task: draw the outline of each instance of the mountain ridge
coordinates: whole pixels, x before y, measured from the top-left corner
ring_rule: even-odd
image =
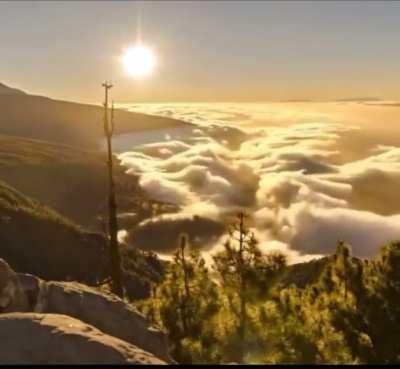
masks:
[[[98,149],[103,138],[103,110],[102,106],[59,100],[48,97],[28,94],[20,90],[12,88],[0,83],[0,133],[4,134],[54,142],[85,148]],[[114,114],[115,122],[115,135],[137,132],[147,130],[183,127],[191,126],[191,124],[177,119],[156,116],[116,109]]]
[[[22,90],[10,87],[5,84],[0,82],[0,95],[26,95],[26,92],[22,91]]]

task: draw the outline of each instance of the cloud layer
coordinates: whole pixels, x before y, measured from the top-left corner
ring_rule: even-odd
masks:
[[[400,237],[400,216],[392,212],[397,209],[386,203],[389,195],[379,190],[379,182],[384,180],[394,197],[398,193],[396,184],[400,182],[400,148],[392,145],[382,145],[380,141],[371,149],[362,145],[356,155],[350,155],[347,141],[360,130],[359,120],[350,119],[340,123],[340,115],[313,110],[313,104],[309,103],[308,112],[297,108],[292,112],[257,104],[208,104],[146,105],[146,112],[175,117],[196,123],[199,127],[162,137],[157,136],[141,144],[136,137],[131,150],[123,152],[119,157],[130,173],[138,175],[141,187],[156,199],[179,205],[181,212],[161,218],[148,220],[138,227],[136,240],[143,247],[169,251],[168,245],[144,245],[151,231],[170,239],[175,231],[190,230],[192,238],[208,247],[222,232],[221,225],[229,221],[234,213],[243,208],[252,215],[251,225],[262,243],[263,248],[284,250],[295,261],[332,252],[337,240],[343,239],[352,244],[354,253],[362,258],[374,255],[382,244]],[[125,137],[124,145],[130,139]]]

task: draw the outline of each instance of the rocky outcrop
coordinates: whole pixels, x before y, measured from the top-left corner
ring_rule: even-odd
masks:
[[[9,313],[0,315],[0,364],[7,364],[163,364],[163,361],[135,346],[104,333],[92,326],[65,315],[28,313]]]
[[[43,314],[58,314],[68,316],[95,327],[104,334],[115,338],[142,349],[163,360],[170,362],[165,334],[149,325],[145,318],[130,305],[114,295],[101,292],[94,288],[75,282],[48,282],[32,275],[15,273],[5,261],[0,258],[0,312],[33,312]]]
[[[41,281],[39,293],[34,311],[44,313],[52,313],[63,314],[77,318],[98,328],[105,333],[119,338],[130,343],[138,346],[147,351],[152,353],[158,357],[168,360],[168,352],[166,338],[164,333],[151,327],[143,316],[129,305],[114,295],[101,293],[93,288],[74,282],[47,282]]]
[[[15,312],[28,311],[30,307],[29,306],[27,297],[23,290],[18,275],[10,267],[6,262],[0,259],[0,312]]]

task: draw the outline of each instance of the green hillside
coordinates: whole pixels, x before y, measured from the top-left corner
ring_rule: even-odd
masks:
[[[109,272],[109,259],[108,244],[103,234],[90,232],[48,207],[14,189],[0,181],[0,258],[4,259],[18,272],[33,274],[47,280],[75,280],[92,285],[97,285],[108,278]],[[125,245],[121,249],[124,268],[124,283],[126,290],[126,297],[131,299],[149,297],[151,285],[161,280],[164,268],[162,263],[151,253],[145,253]]]
[[[16,271],[34,274],[45,279],[76,279],[92,284],[106,276],[105,265],[106,245],[104,237],[86,231],[76,224],[47,207],[13,189],[4,183],[0,181],[0,258],[4,258]]]
[[[0,135],[0,180],[4,181],[23,193],[34,198],[56,210],[76,222],[97,231],[100,227],[97,218],[104,214],[107,196],[108,182],[105,154],[99,151],[82,149],[44,141],[4,135]],[[145,212],[141,207],[142,203],[151,202],[137,184],[135,176],[127,175],[116,159],[115,166],[115,176],[118,192],[119,208],[120,212],[127,211]]]

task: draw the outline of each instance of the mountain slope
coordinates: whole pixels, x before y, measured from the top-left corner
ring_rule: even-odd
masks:
[[[48,207],[14,189],[0,181],[0,259],[5,259],[16,272],[34,274],[46,280],[72,280],[95,286],[109,276],[109,253],[108,244],[103,234],[90,232]],[[127,299],[138,299],[150,296],[151,284],[159,281],[163,273],[163,265],[154,255],[143,253],[134,248],[124,245],[121,250],[123,266],[123,279]]]
[[[19,137],[0,135],[0,179],[25,194],[36,199],[82,225],[94,229],[98,229],[97,216],[103,214],[105,209],[108,189],[108,183],[105,153],[98,151],[81,149],[75,147]],[[141,203],[150,201],[137,184],[135,176],[125,174],[125,170],[115,161],[115,176],[118,192],[119,211],[138,212],[137,208]]]
[[[106,257],[106,245],[105,238],[101,235],[88,232],[51,209],[26,196],[10,187],[4,183],[0,181],[0,258],[4,258],[16,271],[34,274],[46,279],[64,279],[68,277],[92,284],[106,275],[105,269]]]
[[[43,141],[0,135],[0,180],[5,181],[20,191],[35,198],[81,224],[87,226],[92,226],[101,205],[106,200],[107,184],[105,156],[98,152],[70,147],[65,145],[59,145]]]
[[[7,86],[4,84],[0,83],[0,95],[19,95],[24,94],[26,93],[22,91],[14,88],[11,88]]]
[[[102,124],[103,110],[101,106],[62,101],[56,100],[41,96],[30,95],[0,84],[0,133],[56,142],[72,145],[76,147],[97,148],[100,140],[104,137]],[[116,109],[115,114],[115,134],[123,134],[138,131],[162,128],[171,128],[187,126],[187,123],[174,119],[154,116],[138,113],[134,113]]]

